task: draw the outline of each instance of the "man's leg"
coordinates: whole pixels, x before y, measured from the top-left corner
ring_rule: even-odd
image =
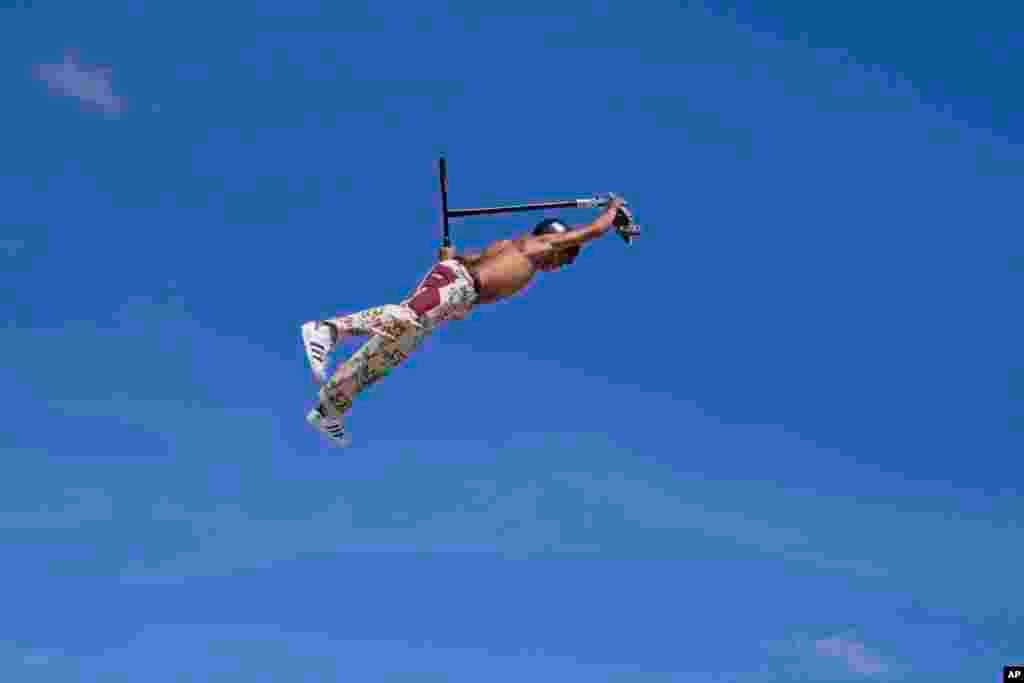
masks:
[[[372,331],[373,337],[362,346],[339,367],[328,382],[322,387],[318,395],[319,403],[308,416],[309,422],[326,434],[331,441],[341,445],[341,440],[349,438],[343,426],[343,418],[350,410],[355,397],[380,380],[401,364],[419,347],[426,336],[427,331],[403,314],[399,317],[388,316],[387,312],[376,317]],[[385,337],[380,333],[384,330],[395,334]]]
[[[364,336],[379,335],[394,339],[399,337],[411,323],[415,323],[415,316],[402,307],[395,305],[383,305],[324,321],[335,329],[339,341],[351,336]]]
[[[393,305],[384,305],[327,320],[306,322],[302,327],[302,337],[307,357],[316,379],[321,384],[325,382],[328,359],[339,343],[351,337],[368,336],[381,336],[387,339],[396,340],[408,332],[410,328],[419,328],[415,314],[404,307]]]
[[[395,344],[383,338],[375,336],[363,345],[339,367],[328,382],[321,388],[319,396],[322,402],[330,406],[337,417],[343,417],[349,411],[356,396],[380,380],[405,359],[390,349]]]

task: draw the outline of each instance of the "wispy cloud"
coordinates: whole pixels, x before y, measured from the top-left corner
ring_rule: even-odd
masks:
[[[112,67],[86,64],[79,61],[79,54],[77,50],[66,50],[63,62],[59,64],[39,64],[34,67],[34,77],[48,84],[51,93],[58,96],[66,96],[78,98],[85,109],[113,115],[121,113],[126,107],[125,99],[114,95],[112,85]]]
[[[86,488],[69,488],[59,494],[61,499],[55,503],[40,502],[28,509],[14,510],[0,510],[0,530],[40,530],[77,529],[87,522],[108,521],[113,518],[113,501],[104,491]]]
[[[703,538],[726,539],[753,550],[872,578],[886,574],[868,561],[839,556],[822,549],[802,530],[729,509],[736,504],[701,492],[712,484],[681,479],[666,487],[652,483],[656,475],[598,435],[576,434],[570,439],[581,452],[577,456],[561,448],[553,459],[548,440],[523,438],[496,449],[486,444],[446,444],[442,451],[471,453],[461,462],[423,462],[411,455],[400,462],[407,476],[370,481],[337,481],[318,501],[308,495],[284,515],[266,516],[262,505],[251,499],[210,509],[170,497],[157,503],[147,516],[157,523],[191,524],[196,545],[160,562],[129,568],[123,578],[133,581],[178,580],[181,576],[225,574],[242,567],[258,567],[305,553],[358,552],[471,552],[517,557],[542,555],[635,556],[678,556]],[[437,484],[426,491],[408,484],[430,476],[431,469]],[[496,463],[502,469],[500,479],[481,476]],[[383,501],[403,501],[400,508],[379,505]],[[102,414],[102,402],[94,402],[92,415]],[[786,495],[762,490],[760,498]],[[583,469],[604,470],[603,477]]]
[[[96,436],[90,455],[172,463],[174,467],[137,469],[125,480],[114,463],[102,477],[97,466],[71,474],[62,463],[64,486],[106,491],[118,513],[106,533],[134,539],[141,524],[161,543],[142,558],[119,565],[127,578],[139,581],[179,580],[186,576],[223,575],[305,555],[360,552],[473,553],[513,556],[688,558],[729,546],[752,558],[773,558],[824,574],[856,576],[862,583],[908,593],[937,608],[984,616],[1005,605],[1005,595],[1020,582],[1010,563],[978,562],[1013,547],[1020,527],[972,514],[949,515],[957,500],[918,495],[899,506],[762,481],[723,480],[682,471],[597,434],[522,435],[504,442],[382,442],[345,460],[308,458],[297,471],[285,461],[317,448],[292,404],[305,399],[305,386],[296,378],[294,395],[267,396],[265,386],[289,386],[302,359],[289,358],[204,327],[177,304],[130,305],[113,329],[0,330],[0,338],[10,352],[66,358],[62,367],[5,368],[11,385],[36,385],[51,415],[74,429],[57,432],[25,431],[19,438],[26,446],[37,440],[51,453],[77,452],[69,434],[77,429]],[[770,457],[837,462],[832,455],[784,433],[746,442],[733,440],[734,429],[696,418],[674,446],[691,452],[731,450],[737,463]],[[214,485],[196,487],[211,466],[237,470],[240,489],[230,494]],[[160,357],[143,376],[119,370],[139,347]],[[13,493],[49,485],[51,474],[40,466],[6,488]],[[234,375],[217,385],[214,360],[223,357],[260,372]],[[9,401],[11,416],[31,417],[26,406],[39,405],[20,396]],[[679,411],[675,403],[649,397],[652,412]],[[7,503],[13,525],[32,503]],[[926,556],[905,541],[916,538],[930,549]],[[102,515],[105,503],[97,496],[93,512]],[[821,660],[811,639],[811,656]]]
[[[20,682],[80,680],[144,680],[149,682],[242,680],[363,681],[371,683],[397,680],[474,682],[483,680],[505,683],[524,681],[600,680],[613,682],[670,683],[674,681],[705,683],[721,679],[704,674],[679,674],[674,672],[637,670],[634,666],[578,661],[576,657],[540,652],[494,652],[484,648],[395,640],[347,640],[320,633],[290,631],[277,626],[253,624],[201,624],[150,624],[128,641],[93,654],[29,648],[17,643],[0,642],[0,679]]]

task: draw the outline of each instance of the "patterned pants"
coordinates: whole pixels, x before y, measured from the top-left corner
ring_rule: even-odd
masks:
[[[403,363],[423,342],[433,329],[448,320],[466,318],[477,299],[477,287],[471,274],[462,264],[453,259],[439,263],[423,278],[411,296],[400,304],[379,306],[331,320],[339,333],[339,341],[352,336],[367,336],[372,337],[339,367],[320,392],[319,398],[324,405],[343,416],[350,410],[355,397]]]

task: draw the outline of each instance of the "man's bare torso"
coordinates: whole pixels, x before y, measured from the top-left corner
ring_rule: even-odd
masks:
[[[532,279],[538,270],[536,259],[530,257],[529,238],[522,238],[514,240],[502,240],[489,245],[478,259],[469,264],[470,269],[475,273],[479,282],[479,304],[491,303],[511,296],[522,290]]]

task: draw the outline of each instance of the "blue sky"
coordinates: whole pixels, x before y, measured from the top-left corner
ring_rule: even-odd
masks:
[[[400,10],[366,3],[35,2],[31,9],[0,9],[0,68],[5,86],[0,288],[0,401],[2,584],[0,679],[24,681],[649,681],[653,682],[798,681],[994,680],[1004,663],[1024,660],[1020,600],[1023,394],[1016,301],[1024,260],[1018,213],[1023,164],[1018,16],[1005,6],[856,3],[773,3],[772,14],[745,3],[522,3],[497,10],[461,1]],[[350,419],[357,446],[330,452],[302,420],[314,394],[297,335],[303,321],[399,300],[431,264],[439,236],[436,158],[448,156],[454,207],[617,191],[628,197],[647,233],[629,249],[614,237],[585,250],[571,271],[540,279],[527,293],[440,331],[412,361],[358,401]],[[455,222],[456,243],[468,247],[527,229],[538,215]]]

